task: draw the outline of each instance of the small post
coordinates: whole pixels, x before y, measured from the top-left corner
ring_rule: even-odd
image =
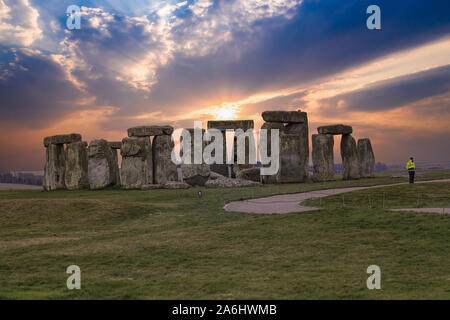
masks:
[[[369,193],[368,198],[368,203],[370,209],[371,207],[371,198]]]
[[[346,206],[345,205],[344,195],[342,195],[342,207]]]
[[[320,205],[321,208],[322,206],[322,197],[319,197]]]

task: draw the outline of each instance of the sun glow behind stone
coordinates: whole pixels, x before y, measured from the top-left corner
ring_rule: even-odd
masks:
[[[215,117],[215,119],[220,120],[228,120],[237,119],[241,108],[239,104],[235,103],[223,103],[219,106],[212,106],[208,108],[209,113]]]

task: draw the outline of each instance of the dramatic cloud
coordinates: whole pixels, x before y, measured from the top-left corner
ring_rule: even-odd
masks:
[[[450,64],[442,67],[437,68],[382,81],[371,84],[361,89],[343,94],[327,99],[319,101],[323,111],[329,114],[335,109],[340,112],[351,111],[374,112],[398,108],[419,100],[448,92],[450,92]]]
[[[10,45],[29,46],[36,40],[42,37],[42,32],[38,25],[39,12],[31,6],[28,0],[0,0],[0,43],[3,45]]]
[[[118,140],[129,126],[144,124],[167,124],[191,127],[192,121],[226,117],[254,119],[258,127],[261,122],[260,113],[266,109],[296,110],[300,108],[308,112],[311,131],[323,123],[344,122],[354,125],[356,134],[369,136],[380,145],[386,138],[387,132],[393,132],[401,142],[404,133],[427,122],[422,135],[438,140],[448,118],[450,23],[448,16],[450,3],[444,0],[428,1],[414,0],[404,4],[389,0],[378,0],[382,17],[381,30],[367,30],[366,25],[366,8],[373,2],[364,0],[275,0],[135,0],[82,1],[56,0],[0,0],[0,122],[16,128],[28,127],[30,136],[77,130],[87,138],[106,137]],[[66,29],[66,8],[73,4],[82,5],[81,30]],[[394,140],[384,150],[401,150]],[[394,155],[377,150],[377,154],[393,160]],[[420,115],[421,121],[404,121],[405,113],[414,120]],[[441,151],[435,151],[436,157],[441,157]]]

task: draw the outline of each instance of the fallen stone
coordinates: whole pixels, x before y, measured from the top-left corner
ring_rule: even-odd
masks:
[[[215,120],[213,121],[208,121],[207,124],[207,128],[210,129],[212,128],[220,130],[233,129],[231,130],[241,129],[245,131],[249,129],[254,128],[254,121],[252,120]]]
[[[66,134],[50,136],[44,138],[44,146],[47,147],[51,144],[57,144],[55,145],[62,144],[66,144],[74,142],[77,142],[82,140],[82,138],[80,134],[73,133],[71,134]]]
[[[88,168],[88,162],[87,143],[79,141],[80,142],[74,142],[67,144],[65,152],[65,159],[66,163],[65,170],[65,182],[66,188],[70,190],[74,190],[81,189],[89,187]]]
[[[260,168],[254,167],[252,168],[244,169],[239,171],[236,175],[236,178],[240,179],[253,181],[258,182],[262,181],[261,180],[260,172]]]
[[[365,138],[363,139],[359,139],[357,145],[359,164],[359,170],[360,176],[365,178],[368,177],[375,177],[375,159],[370,139]]]
[[[163,187],[163,185],[157,184],[146,184],[141,186],[141,190],[145,190],[162,189]]]
[[[167,135],[162,135],[158,136],[155,136],[153,142],[152,146],[153,164],[153,176],[155,184],[165,184],[170,181],[174,181],[178,182],[178,176],[176,164],[172,162],[171,155],[172,150],[174,146],[174,143],[171,136]]]
[[[118,184],[117,178],[119,169],[118,167],[117,160],[114,156],[113,151],[109,146],[106,140],[99,139],[91,141],[91,142],[88,148],[88,173],[90,190],[96,190],[114,186]]]
[[[185,189],[190,188],[190,185],[186,183],[177,181],[169,181],[164,184],[161,186],[165,189]]]
[[[334,157],[333,153],[334,141],[333,135],[317,134],[312,134],[312,159],[314,170],[313,174],[312,179],[317,182],[329,181],[334,180]]]
[[[358,154],[355,140],[350,134],[342,135],[341,144],[341,154],[343,166],[343,179],[345,180],[356,179],[360,179],[359,169]]]
[[[128,136],[131,137],[147,137],[152,136],[167,135],[171,135],[173,132],[174,128],[171,126],[165,125],[167,126],[141,126],[133,127],[128,129]]]
[[[183,181],[192,186],[203,186],[209,178],[211,173],[209,165],[205,164],[191,164],[187,165],[183,163],[181,166]]]
[[[292,123],[302,123],[307,121],[306,114],[306,112],[302,112],[299,110],[297,111],[264,111],[262,114],[262,118],[267,122]]]
[[[261,186],[261,183],[253,181],[246,180],[240,179],[232,179],[224,177],[221,177],[217,178],[208,180],[205,184],[205,187],[210,188],[226,188],[245,187],[250,187]]]
[[[218,173],[211,171],[210,175],[209,180],[214,180],[223,178],[227,178],[226,177]]]
[[[64,144],[49,144],[46,150],[46,161],[44,169],[43,184],[44,190],[48,191],[66,188],[65,183],[65,159]]]
[[[335,124],[337,125],[331,125],[318,127],[317,129],[319,134],[327,134],[338,135],[342,134],[343,135],[352,133],[352,127],[347,125],[339,124]]]

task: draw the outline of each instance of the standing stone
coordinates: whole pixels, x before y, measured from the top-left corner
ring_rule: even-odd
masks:
[[[261,129],[263,129],[267,130],[267,155],[270,156],[271,154],[271,132],[274,128],[279,130],[279,137],[286,132],[285,127],[283,123],[275,122],[266,122],[262,125]],[[262,182],[266,184],[274,183],[278,183],[280,171],[278,171],[278,173],[274,175],[263,175],[262,178]],[[264,165],[263,163],[263,167],[270,167],[270,164]],[[280,153],[281,155],[281,151],[280,149]]]
[[[304,161],[304,149],[303,151],[300,143],[301,137],[299,134],[282,134],[280,137],[280,165],[278,181],[276,182],[301,182],[305,181],[307,177],[305,167],[307,165]]]
[[[178,181],[176,164],[173,163],[171,157],[171,153],[174,147],[174,143],[170,135],[161,135],[154,137],[152,148],[153,162],[153,175],[155,184],[164,184],[170,181]]]
[[[333,154],[334,140],[333,135],[323,134],[312,134],[312,158],[314,170],[312,180],[318,182],[329,181],[334,180],[334,158]]]
[[[219,174],[223,176],[228,176],[227,156],[226,139],[226,132],[225,130],[221,130],[222,135],[223,139],[223,159],[221,164],[217,163],[214,163],[210,165],[210,170]],[[213,151],[211,156],[215,156],[215,151]],[[213,138],[211,142],[212,143],[214,142]]]
[[[359,164],[359,172],[361,177],[375,177],[375,159],[370,139],[365,138],[363,139],[359,139],[357,145]]]
[[[65,158],[66,162],[65,171],[65,184],[68,190],[74,190],[86,188],[89,186],[88,171],[88,162],[87,143],[83,141],[78,142],[73,142],[68,144],[65,151]]]
[[[194,142],[195,144],[194,135],[194,129],[192,128],[190,129],[183,129],[188,131],[191,137],[191,149],[190,164],[181,164],[182,179],[186,183],[192,186],[203,186],[209,178],[210,174],[210,166],[204,162],[202,157],[202,164],[194,164]],[[201,138],[202,144],[201,143],[202,153],[206,145],[206,141],[203,140],[203,136],[206,130],[201,129]],[[181,150],[181,156],[183,156],[183,150]],[[180,144],[183,138],[181,135],[181,139]]]
[[[150,139],[149,137],[132,137],[123,139],[121,149],[122,161],[120,173],[121,179],[121,186],[125,189],[139,189],[146,185],[150,185],[153,184],[153,168],[152,149]]]
[[[300,139],[299,141],[302,158],[301,165],[304,171],[304,176],[303,181],[308,177],[309,153],[309,137],[308,120],[306,111],[301,113],[304,115],[305,122],[301,123],[288,123],[285,127],[287,133],[292,134],[300,134]]]
[[[359,167],[358,154],[355,139],[349,134],[343,134],[341,141],[341,154],[343,166],[343,180],[358,179],[360,176],[359,171]]]
[[[117,161],[115,162],[114,156],[111,148],[106,140],[100,139],[91,141],[91,142],[88,148],[88,173],[90,189],[94,190],[103,189],[112,186],[117,185],[117,172],[118,170]]]
[[[53,190],[61,189],[65,189],[65,161],[64,144],[48,144],[48,146],[46,149],[46,162],[44,170],[43,185],[44,190],[48,191]]]

